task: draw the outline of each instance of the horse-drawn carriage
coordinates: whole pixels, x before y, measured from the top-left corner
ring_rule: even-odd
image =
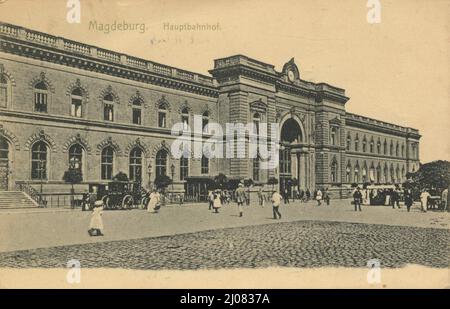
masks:
[[[143,188],[139,182],[128,181],[112,180],[113,181],[102,183],[89,183],[89,193],[92,198],[90,200],[102,200],[105,209],[117,210],[118,209],[128,209],[137,208],[138,205],[146,205],[148,201],[148,192]]]

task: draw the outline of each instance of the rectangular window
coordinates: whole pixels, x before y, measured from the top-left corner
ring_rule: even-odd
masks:
[[[158,115],[158,126],[162,128],[165,128],[166,126],[166,113],[164,112],[159,112]]]
[[[258,181],[260,180],[259,174],[260,168],[260,163],[259,158],[254,158],[253,161],[253,180]]]
[[[7,106],[7,89],[6,87],[2,87],[0,83],[0,107],[6,108]]]
[[[114,109],[113,104],[105,103],[104,106],[104,120],[109,121],[114,121]]]
[[[71,116],[80,118],[81,116],[82,118],[82,101],[78,99],[72,99],[71,112]]]
[[[134,108],[132,113],[133,123],[134,124],[142,125],[140,124],[142,124],[141,117],[141,110],[136,108]]]
[[[47,93],[35,92],[35,111],[38,112],[47,112]]]
[[[204,174],[208,174],[209,172],[209,159],[205,157],[202,157],[201,162],[201,173]]]
[[[189,170],[188,165],[188,158],[186,158],[182,157],[180,161],[180,180],[185,180],[188,175]]]

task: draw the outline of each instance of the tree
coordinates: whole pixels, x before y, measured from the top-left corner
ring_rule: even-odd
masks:
[[[117,181],[121,181],[128,182],[129,180],[129,179],[126,173],[119,171],[113,178],[113,180]]]
[[[435,161],[421,165],[418,171],[414,173],[408,173],[407,176],[408,180],[404,183],[404,187],[410,188],[414,191],[419,192],[424,189],[436,191],[432,194],[440,194],[444,189],[449,187],[450,183],[450,161],[437,160],[439,161]]]
[[[274,177],[270,177],[272,178],[269,178],[267,183],[268,185],[272,185],[272,191],[274,191],[274,187],[277,183],[278,185],[278,179]]]
[[[158,176],[157,176],[154,182],[156,187],[156,188],[161,189],[164,191],[172,182],[172,180],[169,176],[165,175],[160,175]]]
[[[253,179],[249,178],[250,179],[244,179],[244,186],[248,188],[254,184],[254,183]]]
[[[74,195],[74,184],[80,183],[83,179],[81,170],[77,168],[70,168],[64,172],[63,179],[66,183],[70,183],[71,185],[71,207],[73,207]]]
[[[214,182],[215,188],[222,189],[227,186],[228,182],[228,179],[226,175],[222,173],[219,173],[218,175],[214,177]]]

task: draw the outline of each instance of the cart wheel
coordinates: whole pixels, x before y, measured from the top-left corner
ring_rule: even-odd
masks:
[[[149,198],[147,197],[145,197],[142,199],[143,209],[146,209],[149,201]]]
[[[131,209],[132,205],[133,207],[134,201],[134,200],[132,196],[131,195],[127,195],[123,198],[122,203],[122,208],[125,209]]]
[[[105,209],[111,209],[110,201],[110,197],[106,195],[103,198],[102,196],[102,200],[105,207]]]

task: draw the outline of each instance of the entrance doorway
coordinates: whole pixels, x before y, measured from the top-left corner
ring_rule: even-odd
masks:
[[[9,145],[7,140],[2,136],[0,136],[0,191],[8,191],[9,165]]]
[[[302,131],[298,121],[292,117],[283,122],[281,129],[279,159],[279,187],[281,195],[287,194],[292,197],[292,189],[293,184],[292,179],[299,177],[299,163],[297,157],[291,153],[293,148],[297,147],[303,140]],[[294,162],[291,160],[297,160]]]

